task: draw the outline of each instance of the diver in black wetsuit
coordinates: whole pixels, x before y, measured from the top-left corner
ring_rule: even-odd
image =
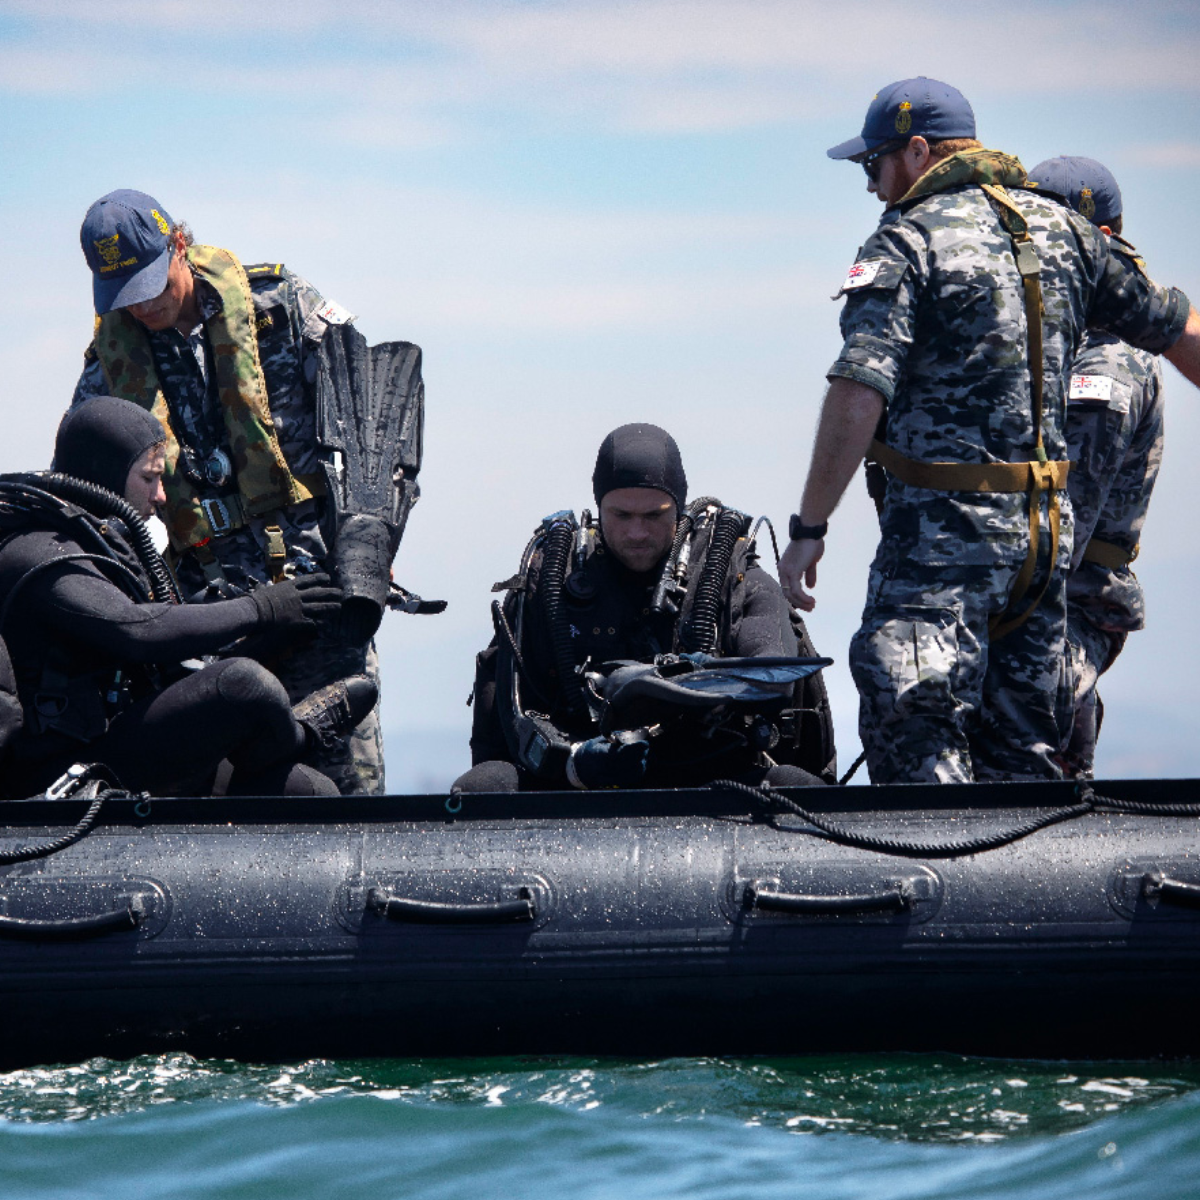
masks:
[[[815,674],[801,683],[785,721],[769,735],[779,740],[757,745],[728,723],[720,729],[684,718],[656,728],[602,735],[582,688],[580,669],[620,660],[655,661],[664,655],[699,653],[721,657],[762,658],[815,654],[799,616],[791,612],[777,582],[757,565],[746,516],[708,497],[686,503],[687,483],[678,448],[669,434],[653,425],[633,424],[614,430],[601,445],[593,478],[600,528],[565,512],[546,519],[531,544],[497,619],[498,635],[478,658],[471,743],[473,767],[453,785],[464,792],[524,789],[696,786],[722,776],[794,787],[836,779],[832,724],[823,683]]]
[[[141,522],[160,502],[165,443],[163,428],[151,414],[126,400],[99,396],[71,410],[58,429],[54,474],[8,477],[0,494],[0,528],[10,532],[0,545],[0,628],[11,655],[24,721],[5,749],[3,792],[10,796],[40,792],[75,761],[104,761],[128,788],[164,794],[205,794],[223,758],[233,766],[228,794],[338,794],[329,778],[297,761],[316,743],[347,733],[375,703],[375,687],[360,676],[331,685],[293,709],[281,682],[251,658],[232,657],[189,672],[182,661],[217,652],[245,637],[301,642],[340,607],[341,595],[322,574],[307,575],[257,590],[242,599],[183,605]]]

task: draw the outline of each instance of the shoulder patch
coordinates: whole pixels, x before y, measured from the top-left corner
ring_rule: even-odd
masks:
[[[1107,402],[1112,398],[1114,382],[1113,377],[1098,375],[1071,375],[1068,399],[1075,401],[1094,401]]]
[[[889,258],[876,258],[856,261],[852,266],[839,290],[832,298],[836,299],[850,291],[867,288],[893,289],[898,286],[908,267],[907,263]]]
[[[313,314],[330,325],[342,325],[354,321],[354,314],[334,301],[324,300],[322,304]]]
[[[867,261],[856,262],[850,269],[841,290],[845,291],[870,285],[878,275],[882,260],[865,260]]]

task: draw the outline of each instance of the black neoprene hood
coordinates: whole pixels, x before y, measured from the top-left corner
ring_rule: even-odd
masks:
[[[85,480],[124,497],[129,471],[148,449],[167,440],[161,423],[146,410],[129,401],[111,396],[96,396],[88,399],[69,410],[60,423],[55,443],[54,470]]]
[[[677,444],[668,432],[654,425],[638,423],[625,425],[613,431],[605,438],[600,447],[593,476],[593,494],[598,506],[609,491],[625,488],[651,488],[665,492],[675,501],[677,512],[682,513],[686,503],[687,481]]]

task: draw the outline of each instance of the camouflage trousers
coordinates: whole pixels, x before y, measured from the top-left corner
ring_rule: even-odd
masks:
[[[1064,773],[1068,778],[1093,779],[1096,744],[1103,719],[1103,705],[1097,689],[1099,677],[1110,667],[1123,648],[1127,633],[1101,630],[1086,620],[1074,606],[1068,605],[1067,644],[1068,664],[1073,680],[1074,702],[1073,724],[1070,737],[1060,757]]]
[[[1065,647],[1065,579],[1062,569],[1053,571],[1040,603],[1025,623],[993,642],[989,635],[989,619],[1004,609],[1020,565],[916,565],[881,551],[872,567],[862,625],[851,641],[850,666],[860,697],[859,727],[872,783],[943,782],[1063,777],[1057,757],[1070,729],[1072,694]]]
[[[380,687],[378,662],[373,642],[365,646],[352,646],[328,637],[319,637],[316,641],[272,668],[287,690],[290,700],[295,704],[321,687],[350,675],[366,674]],[[382,735],[378,703],[350,736],[331,748],[318,747],[308,752],[303,761],[327,774],[344,794],[383,795],[385,787]]]

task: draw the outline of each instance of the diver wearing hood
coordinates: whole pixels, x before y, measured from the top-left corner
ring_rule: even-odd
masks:
[[[498,634],[477,660],[471,770],[455,783],[462,790],[695,786],[723,776],[795,786],[832,780],[836,767],[828,704],[819,675],[805,679],[769,745],[710,723],[676,719],[652,730],[601,730],[595,694],[589,691],[588,674],[613,661],[659,662],[687,654],[749,658],[813,655],[802,621],[791,612],[776,581],[757,565],[748,517],[707,496],[687,503],[687,481],[677,444],[667,431],[641,422],[616,428],[601,444],[592,480],[599,525],[585,512],[581,523],[569,511],[548,516],[533,535],[517,575],[493,590],[508,589],[504,605],[493,605]]]
[[[310,575],[228,601],[185,606],[143,522],[162,501],[165,430],[152,415],[130,401],[98,396],[72,409],[59,425],[54,473],[7,476],[0,480],[0,629],[10,650],[23,722],[5,746],[4,792],[11,796],[40,792],[75,761],[103,761],[130,789],[179,794],[209,791],[221,759],[233,765],[228,792],[243,794],[337,794],[329,778],[296,762],[320,743],[348,731],[374,703],[375,690],[367,680],[343,680],[294,710],[281,683],[256,661],[235,656],[189,672],[182,661],[216,653],[242,639],[267,636],[302,643],[340,605],[341,595],[324,576]]]

